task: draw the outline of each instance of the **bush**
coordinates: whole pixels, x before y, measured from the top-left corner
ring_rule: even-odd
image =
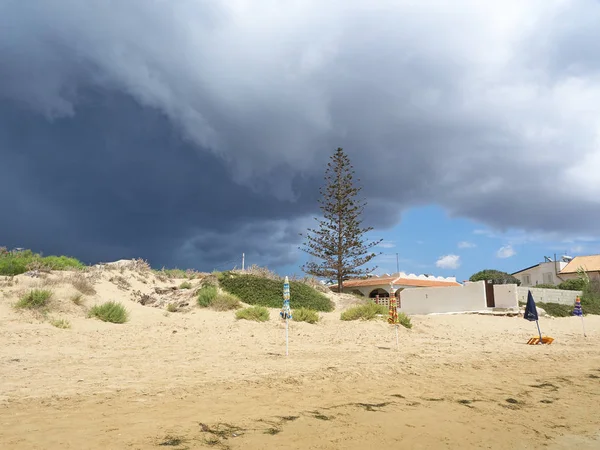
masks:
[[[45,267],[52,270],[63,270],[82,269],[86,266],[82,262],[74,258],[62,255],[64,256],[49,256],[41,258],[41,262],[43,265]]]
[[[200,307],[209,307],[218,294],[218,289],[214,286],[205,286],[198,291],[198,295],[197,302]]]
[[[585,283],[583,279],[577,278],[576,279],[572,279],[566,280],[562,282],[558,285],[558,289],[565,290],[570,290],[581,291],[585,288]]]
[[[219,277],[220,284],[222,288],[241,299],[243,302],[254,305],[278,308],[282,306],[283,298],[283,282],[251,275],[228,272],[222,272]],[[299,308],[303,307],[317,311],[333,311],[333,304],[325,295],[305,284],[291,280],[290,285],[290,290],[291,294],[290,303],[290,308]]]
[[[254,306],[242,309],[236,312],[236,319],[241,320],[239,319],[250,320],[260,322],[265,322],[270,319],[270,315],[268,309],[264,307],[260,306]]]
[[[320,319],[318,312],[310,309],[304,308],[300,308],[292,311],[292,316],[294,321],[302,322],[306,322],[312,324],[317,323]]]
[[[544,309],[549,316],[556,317],[567,317],[571,316],[574,308],[572,306],[555,303],[536,302],[536,307],[540,307],[540,308]]]
[[[543,289],[559,289],[558,286],[550,284],[539,284],[531,287]]]
[[[398,315],[399,324],[408,329],[411,329],[413,325],[409,316],[402,312],[401,311]]]
[[[65,256],[51,256],[43,257],[39,254],[34,253],[30,250],[15,252],[4,251],[0,253],[0,275],[11,276],[18,275],[26,272],[32,268],[45,268],[49,270],[59,270],[80,269],[86,266],[77,259]]]
[[[377,317],[377,315],[387,315],[389,310],[387,306],[375,304],[374,302],[370,302],[364,305],[361,305],[350,308],[341,314],[341,320],[346,321],[359,320],[371,320]]]
[[[32,290],[20,299],[15,306],[18,308],[29,309],[40,309],[48,306],[50,300],[52,296],[52,292],[48,290],[43,290],[36,289]]]
[[[600,280],[591,280],[583,286],[584,287],[581,298],[580,297],[582,307],[584,314],[589,314],[600,315]]]
[[[217,295],[212,301],[210,305],[211,308],[217,311],[226,311],[240,308],[241,306],[240,300],[236,296],[227,293],[217,294]]]
[[[179,289],[190,289],[192,288],[192,284],[188,281],[187,281],[180,283]]]
[[[113,301],[109,301],[100,305],[97,305],[91,308],[89,315],[91,317],[95,317],[105,322],[120,324],[127,322],[128,318],[128,313],[124,307],[124,306],[119,303]]]
[[[177,312],[178,308],[177,304],[175,303],[169,303],[167,306],[167,311],[172,313]]]

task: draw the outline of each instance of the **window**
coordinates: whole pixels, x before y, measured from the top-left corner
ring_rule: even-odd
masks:
[[[552,272],[545,272],[547,273],[543,273],[543,283],[546,284],[554,284],[553,279]]]
[[[524,286],[528,286],[531,285],[530,276],[531,275],[523,275],[522,278],[522,283]]]

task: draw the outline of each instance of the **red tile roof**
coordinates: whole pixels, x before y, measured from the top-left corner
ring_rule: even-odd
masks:
[[[391,283],[395,285],[399,285],[419,287],[437,287],[460,286],[461,284],[457,282],[431,279],[405,278],[403,277],[388,276],[384,277],[372,277],[365,279],[348,280],[344,282],[343,287],[362,287],[388,285]]]

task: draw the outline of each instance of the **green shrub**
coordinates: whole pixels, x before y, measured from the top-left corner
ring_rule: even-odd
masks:
[[[283,298],[283,282],[251,275],[228,272],[224,272],[219,275],[219,281],[222,288],[241,299],[243,302],[254,305],[278,308],[282,306]],[[290,294],[291,292],[290,305],[291,308],[299,308],[303,307],[317,311],[333,311],[333,303],[323,294],[311,287],[299,282],[290,281]]]
[[[572,306],[555,303],[536,302],[536,306],[542,308],[549,316],[556,317],[567,317],[571,316],[574,308]]]
[[[236,311],[236,319],[241,320],[239,319],[250,320],[260,322],[265,322],[270,319],[270,315],[268,309],[264,307],[260,306],[252,306],[254,307],[249,307]]]
[[[62,255],[64,256],[49,256],[41,258],[41,262],[43,265],[45,267],[52,270],[63,270],[82,269],[86,266],[82,262],[74,258]]]
[[[580,298],[582,307],[584,314],[600,315],[600,281],[596,280],[590,280],[584,287],[581,298]]]
[[[11,276],[22,274],[33,268],[45,268],[51,270],[57,270],[80,269],[86,266],[77,259],[65,256],[50,256],[44,257],[29,250],[16,252],[10,252],[6,251],[0,252],[0,275]]]
[[[177,304],[175,303],[169,303],[167,306],[167,311],[172,313],[177,312],[178,308]]]
[[[583,290],[585,286],[585,282],[584,280],[580,278],[575,278],[577,279],[569,279],[562,282],[558,285],[558,289],[565,290],[570,290],[581,291]]]
[[[534,288],[547,289],[559,289],[558,286],[551,284],[539,284],[533,287],[536,287]]]
[[[113,301],[109,301],[102,304],[92,307],[88,316],[97,318],[105,322],[120,324],[127,322],[128,318],[128,313],[122,304]]]
[[[312,324],[317,323],[320,319],[318,312],[313,310],[302,307],[298,309],[292,311],[292,317],[294,321],[302,322],[306,322]]]
[[[374,302],[370,302],[363,305],[359,305],[348,309],[341,314],[341,320],[347,321],[356,320],[370,320],[375,318],[379,315],[387,315],[389,310],[387,306],[375,304]]]
[[[219,293],[212,301],[210,305],[211,308],[217,311],[226,311],[235,309],[239,309],[241,306],[240,300],[235,296],[231,294],[227,293]]]
[[[39,309],[47,307],[52,296],[52,291],[44,290],[34,289],[22,297],[20,299],[15,306],[18,308],[29,309]]]
[[[206,286],[202,288],[198,291],[197,303],[201,307],[209,307],[218,294],[218,289],[214,286]]]
[[[192,284],[188,281],[187,281],[180,283],[179,289],[190,289],[192,288]]]
[[[411,329],[413,325],[409,316],[402,312],[398,313],[399,324],[408,329]]]

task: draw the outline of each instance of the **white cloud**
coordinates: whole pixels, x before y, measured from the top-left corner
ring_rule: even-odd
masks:
[[[396,247],[396,244],[392,241],[385,241],[385,240],[383,241],[377,245],[378,247],[385,248],[392,248]]]
[[[436,262],[436,267],[444,269],[455,269],[459,268],[461,263],[460,260],[460,256],[451,254],[440,257]]]
[[[505,259],[505,258],[509,258],[515,255],[516,251],[513,249],[511,245],[507,245],[502,247],[497,251],[497,257]]]
[[[466,241],[462,241],[457,244],[457,245],[459,249],[463,249],[472,248],[476,247],[476,244]]]

